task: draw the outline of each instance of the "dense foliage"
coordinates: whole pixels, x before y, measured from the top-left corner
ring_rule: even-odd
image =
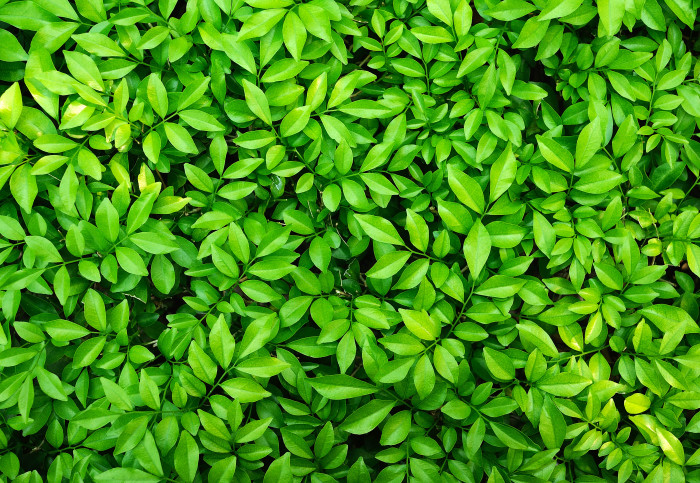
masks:
[[[700,75],[697,0],[310,0],[0,0],[0,482],[389,482],[700,481],[700,286],[700,142]]]

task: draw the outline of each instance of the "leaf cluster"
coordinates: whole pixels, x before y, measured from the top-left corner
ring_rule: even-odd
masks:
[[[0,482],[222,482],[303,483],[700,481],[700,194],[700,71],[695,0],[0,0]]]

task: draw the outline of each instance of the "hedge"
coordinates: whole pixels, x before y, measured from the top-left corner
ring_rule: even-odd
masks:
[[[458,482],[700,482],[700,336],[698,296],[700,269],[700,40],[695,29],[699,0],[0,0],[0,482],[33,482],[447,483]]]

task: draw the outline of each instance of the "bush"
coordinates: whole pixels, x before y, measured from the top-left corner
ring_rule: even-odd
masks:
[[[700,331],[696,286],[700,268],[700,171],[697,0],[442,0],[344,1],[245,0],[0,0],[0,480],[23,482],[389,482],[700,481]]]

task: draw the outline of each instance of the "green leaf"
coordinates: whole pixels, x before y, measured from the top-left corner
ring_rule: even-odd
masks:
[[[148,253],[160,255],[168,253],[171,253],[180,249],[180,247],[173,239],[162,233],[154,232],[141,232],[132,234],[129,238],[136,246]]]
[[[146,405],[152,409],[159,410],[161,402],[160,397],[160,392],[157,385],[144,369],[142,370],[139,385],[139,394]]]
[[[273,338],[277,331],[279,323],[279,319],[272,313],[263,317],[260,317],[251,323],[246,329],[240,344],[239,359],[258,350],[264,346],[267,342]]]
[[[217,366],[194,340],[189,346],[188,355],[188,363],[196,377],[208,384],[213,384],[217,374]]]
[[[502,352],[486,347],[483,352],[487,367],[490,373],[498,380],[511,381],[515,376],[515,369],[513,363],[509,357]]]
[[[77,52],[76,51],[63,51],[67,66],[71,74],[75,79],[93,89],[102,92],[104,87],[102,76],[95,62],[87,55]]]
[[[411,415],[409,411],[400,411],[389,418],[383,427],[380,441],[382,445],[394,445],[399,444],[405,440],[409,433],[411,426]]]
[[[174,456],[175,468],[179,476],[185,481],[192,482],[196,477],[199,465],[199,451],[197,443],[189,433],[183,430],[180,436],[179,442],[175,450]]]
[[[556,357],[559,355],[559,351],[548,333],[534,322],[523,320],[515,327],[517,328],[521,338],[524,342],[526,341],[536,347],[545,355],[551,357]]]
[[[564,397],[572,397],[577,395],[592,383],[590,380],[580,375],[568,372],[544,377],[537,382],[537,387],[541,390],[555,396]]]
[[[309,384],[322,396],[332,400],[340,400],[349,399],[375,393],[378,389],[373,385],[344,374],[339,374],[330,376],[320,376],[309,380]]]
[[[540,213],[534,210],[533,215],[533,229],[535,241],[538,247],[547,257],[551,257],[552,251],[554,248],[556,240],[556,234],[553,227],[545,217]]]
[[[54,245],[46,238],[39,236],[28,236],[23,240],[31,251],[33,255],[49,262],[61,262],[63,261],[62,257]]]
[[[268,125],[272,124],[269,104],[265,93],[255,85],[244,79],[242,83],[244,90],[246,102],[251,111]]]
[[[439,44],[453,41],[452,35],[444,28],[440,26],[423,26],[421,27],[415,27],[411,29],[411,33],[422,42],[429,44]]]
[[[197,110],[180,110],[179,115],[180,119],[190,126],[200,131],[211,132],[222,131],[226,128],[213,116],[203,111]]]
[[[0,95],[0,121],[7,129],[12,130],[17,124],[23,109],[23,104],[21,92],[19,84],[15,82]]]
[[[323,428],[319,431],[318,436],[314,443],[314,453],[317,458],[322,458],[328,454],[331,450],[335,441],[335,438],[333,426],[330,421],[325,424]]]
[[[433,390],[435,383],[435,372],[432,364],[427,354],[424,354],[418,361],[414,370],[414,383],[419,396],[423,399],[427,397]]]
[[[488,14],[494,18],[503,21],[509,21],[518,19],[534,11],[535,7],[531,3],[521,0],[505,0],[507,1],[500,2],[494,7],[488,10]]]
[[[427,224],[424,219],[411,209],[407,209],[406,228],[408,232],[411,243],[418,249],[424,252],[427,250],[429,242],[429,229]]]
[[[222,368],[228,368],[232,360],[235,346],[235,341],[229,329],[224,320],[223,316],[220,316],[210,331],[209,338],[209,344],[216,360],[217,360]]]
[[[235,35],[225,34],[221,34],[224,51],[229,58],[238,65],[247,71],[255,75],[257,74],[257,67],[255,58],[247,42],[245,42],[239,36],[238,39]]]
[[[77,43],[81,47],[92,54],[102,57],[125,57],[126,55],[116,42],[106,35],[95,32],[86,32],[88,33],[75,34],[71,36]]]
[[[542,20],[536,17],[530,17],[525,23],[519,34],[517,39],[512,48],[525,49],[529,49],[538,45],[545,38],[550,21],[548,20]]]
[[[191,136],[183,126],[169,122],[164,122],[164,128],[168,141],[179,151],[190,154],[196,154],[198,151],[194,142]]]
[[[286,10],[279,8],[274,8],[272,9],[264,10],[251,15],[243,24],[239,31],[237,40],[240,42],[247,39],[261,37],[271,30],[282,18],[285,14]]]
[[[621,174],[605,170],[599,170],[583,176],[575,183],[574,187],[582,192],[592,194],[603,194],[609,192],[623,182],[624,178]]]
[[[294,59],[300,60],[302,51],[307,39],[307,32],[303,23],[297,14],[290,10],[285,17],[282,32],[285,46]]]
[[[98,227],[110,242],[115,242],[119,236],[119,214],[112,204],[106,197],[97,209],[95,218],[97,227]]]
[[[46,324],[45,329],[51,338],[59,342],[63,342],[81,338],[90,333],[90,331],[84,327],[67,320],[57,319]]]
[[[211,483],[218,481],[227,481],[233,479],[236,469],[237,459],[235,455],[230,456],[220,460],[213,464],[209,473],[208,480]]]
[[[309,106],[304,106],[293,109],[283,119],[280,126],[280,134],[284,137],[292,136],[302,131],[307,125],[310,118],[311,110]]]
[[[376,399],[359,408],[346,418],[339,427],[340,430],[353,434],[360,435],[368,433],[377,427],[387,416],[395,405],[395,401],[380,400]]]
[[[166,40],[169,36],[170,32],[168,28],[164,26],[155,26],[146,31],[138,44],[137,48],[141,50],[146,50],[153,49],[157,47]]]
[[[677,464],[682,465],[685,463],[685,456],[683,446],[676,436],[667,430],[661,427],[657,427],[656,432],[661,448],[666,456],[672,461]]]
[[[251,379],[241,378],[234,378],[228,380],[221,384],[223,390],[232,397],[236,399],[241,403],[255,402],[270,396],[272,394],[265,390],[257,383]]]
[[[150,272],[153,283],[157,290],[165,294],[170,293],[175,284],[175,276],[173,264],[164,256],[158,255],[153,258]]]
[[[263,479],[263,483],[276,483],[278,482],[291,483],[293,480],[291,465],[290,460],[291,455],[288,451],[270,464],[266,471]]]
[[[597,151],[601,148],[603,139],[599,120],[596,116],[593,121],[585,126],[579,135],[576,144],[575,159],[577,168],[581,168],[586,165]]]
[[[641,309],[639,313],[657,326],[663,332],[671,331],[674,327],[680,325],[685,327],[685,333],[700,333],[700,329],[697,324],[684,309],[670,305],[656,304]]]
[[[104,378],[100,378],[101,384],[107,398],[112,405],[126,411],[132,411],[134,406],[125,390],[111,380]]]
[[[692,28],[694,27],[697,14],[696,7],[691,6],[690,2],[686,0],[665,0],[666,4],[677,17],[685,24]]]
[[[189,182],[196,188],[207,193],[213,192],[214,186],[212,179],[200,168],[194,165],[186,164],[184,168],[185,173]]]
[[[481,67],[491,56],[493,49],[491,46],[487,46],[470,50],[465,56],[457,72],[457,76],[460,77],[467,75]],[[467,124],[465,120],[465,131],[467,128]],[[473,111],[477,113],[481,111]]]
[[[515,179],[517,167],[517,163],[510,144],[508,144],[506,148],[493,165],[491,169],[490,180],[490,199],[492,203],[498,199],[501,195],[507,191]]]
[[[403,322],[410,331],[419,338],[425,340],[433,340],[439,337],[441,328],[439,323],[425,311],[399,309]]]
[[[88,366],[94,362],[104,347],[106,341],[105,337],[93,337],[81,343],[76,350],[73,359],[73,366],[78,368]]]
[[[572,155],[558,143],[552,139],[540,136],[537,136],[538,144],[540,148],[540,152],[545,159],[551,164],[569,173],[573,172],[574,168],[574,159]]]
[[[157,482],[162,479],[159,477],[135,468],[120,467],[110,469],[97,475],[94,481],[101,482],[146,483]]]
[[[24,230],[18,221],[13,218],[4,215],[0,215],[0,234],[7,239],[12,240],[21,240],[25,239],[26,235]]]
[[[494,422],[490,422],[490,427],[498,439],[506,446],[515,450],[526,450],[530,448],[530,444],[524,435],[516,429],[507,425]]]
[[[37,372],[37,381],[42,391],[51,398],[61,401],[67,401],[68,399],[67,395],[59,377],[43,368],[40,368]]]
[[[0,55],[0,61],[7,62],[13,62],[26,61],[28,57],[27,53],[13,34],[6,30],[0,31],[0,40],[5,47]]]
[[[472,226],[466,239],[463,246],[464,254],[470,274],[477,279],[489,258],[491,247],[491,238],[489,233],[478,219]]]
[[[237,430],[235,437],[235,443],[244,443],[256,440],[264,434],[272,420],[273,419],[268,417],[261,420],[251,422]]]
[[[22,210],[27,213],[31,212],[34,201],[38,194],[38,187],[35,177],[30,172],[30,166],[25,164],[15,170],[10,179],[10,191],[15,201]]]
[[[383,255],[371,269],[367,271],[367,278],[386,279],[390,278],[401,270],[409,259],[411,255],[411,252],[401,251],[394,251]]]
[[[558,18],[565,17],[575,12],[580,7],[583,2],[582,0],[565,0],[561,1],[555,0],[550,0],[545,7],[540,13],[538,18],[541,20],[548,20]]]
[[[332,42],[330,18],[324,9],[317,5],[309,4],[305,3],[300,5],[299,10],[299,15],[306,29],[313,35],[327,42]],[[335,18],[339,20],[339,16]]]
[[[560,448],[564,441],[566,436],[566,421],[561,412],[553,402],[551,398],[546,397],[543,405],[542,412],[539,423],[539,431],[546,447],[550,449],[556,449]]]
[[[453,14],[450,2],[449,0],[428,0],[427,5],[429,12],[434,16],[446,24],[452,27],[453,21]]]
[[[209,87],[210,79],[209,77],[203,77],[188,84],[180,96],[177,109],[180,111],[194,104],[200,100]]]
[[[236,368],[238,371],[258,377],[271,377],[276,375],[288,368],[291,365],[276,358],[270,357],[260,357],[246,360],[237,365]]]
[[[85,311],[85,318],[87,323],[99,331],[105,331],[107,324],[107,320],[104,302],[100,294],[94,290],[88,288],[88,290],[83,298],[83,302]]]
[[[600,17],[600,23],[606,35],[613,36],[618,33],[622,24],[623,18],[625,11],[625,5],[623,0],[601,0],[597,2],[598,13]]]
[[[467,206],[478,213],[484,213],[485,202],[482,189],[477,182],[466,174],[451,167],[448,167],[448,179],[450,187],[460,201]]]
[[[382,243],[386,243],[403,246],[404,244],[396,229],[390,221],[380,217],[372,215],[356,215],[355,218],[365,232],[371,239]]]
[[[117,247],[115,254],[120,267],[130,274],[141,276],[148,276],[148,271],[142,257],[133,249],[126,247]]]
[[[596,274],[601,282],[606,286],[615,290],[621,290],[623,287],[623,275],[613,266],[606,263],[595,263]]]

